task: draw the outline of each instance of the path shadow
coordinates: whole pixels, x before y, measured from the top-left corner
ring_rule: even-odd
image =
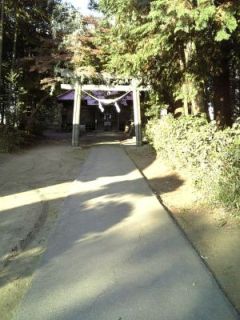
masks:
[[[157,178],[151,179],[149,180],[150,184],[153,189],[158,191],[160,194],[164,193],[168,193],[172,192],[176,190],[183,185],[184,181],[184,180],[180,178],[177,174],[170,174],[172,175],[167,175],[164,177]]]
[[[93,131],[82,135],[79,140],[79,146],[82,147],[91,147],[99,145],[109,145],[107,144],[115,145],[119,145],[119,142],[124,140],[126,139],[126,135],[122,132],[118,131]]]

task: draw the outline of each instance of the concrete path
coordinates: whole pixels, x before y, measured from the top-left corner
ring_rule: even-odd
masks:
[[[160,320],[225,320],[240,319],[195,251],[152,193],[142,176],[119,145],[104,145],[91,148],[89,156],[81,170],[81,174],[72,186],[71,195],[66,199],[63,212],[55,231],[49,242],[49,247],[34,278],[32,286],[19,309],[14,319],[19,320]]]

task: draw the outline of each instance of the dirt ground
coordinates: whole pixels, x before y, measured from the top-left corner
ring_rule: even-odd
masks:
[[[71,182],[79,173],[83,162],[88,152],[88,148],[71,149],[70,142],[63,137],[59,140],[53,138],[33,148],[14,154],[0,154],[0,273],[0,320],[10,320],[13,311],[31,283],[32,275],[38,264],[39,258],[46,249],[47,241],[64,199],[67,195]],[[239,248],[240,232],[240,219],[232,216],[222,208],[209,208],[191,184],[189,177],[173,170],[161,161],[149,145],[138,147],[131,146],[131,144],[123,143],[126,151],[145,176],[153,190],[163,203],[167,207],[210,268],[229,297],[240,312],[240,252]],[[83,143],[88,146],[88,139]]]
[[[190,177],[174,170],[160,159],[156,155],[153,149],[148,144],[140,147],[129,146],[125,144],[125,148],[130,157],[148,180],[151,187],[161,201],[171,212],[173,217],[178,223],[184,231],[201,256],[205,261],[232,302],[240,312],[240,252],[239,248],[240,238],[240,212],[238,217],[232,215],[222,208],[212,208],[208,205],[204,204],[204,200],[191,183]]]
[[[36,268],[39,258],[46,248],[48,237],[52,229],[57,216],[60,211],[63,200],[67,195],[71,183],[79,174],[81,165],[87,153],[87,149],[73,149],[70,145],[70,141],[67,141],[62,138],[58,141],[53,139],[45,141],[30,149],[22,151],[16,154],[0,154],[0,245],[0,316],[1,320],[10,320],[12,313],[30,284],[33,272]]]

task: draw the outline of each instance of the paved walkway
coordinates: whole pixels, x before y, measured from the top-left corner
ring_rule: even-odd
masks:
[[[49,242],[49,247],[35,276],[31,287],[16,315],[16,320],[166,320],[227,320],[238,319],[237,314],[217,285],[215,281],[192,247],[149,189],[148,185],[120,146],[116,145],[102,145],[91,148],[89,156],[81,170],[80,176],[72,185],[71,195],[65,201],[63,212],[56,229]]]

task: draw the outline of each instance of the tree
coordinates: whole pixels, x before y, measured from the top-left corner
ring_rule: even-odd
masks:
[[[3,43],[3,31],[4,13],[4,0],[2,0],[1,3],[1,7],[0,24],[0,110],[1,124],[3,124],[4,114],[4,110],[2,98],[2,83],[3,85],[2,76],[2,67]]]
[[[0,23],[0,87],[1,89],[2,81],[2,58],[3,42],[3,30],[4,14],[4,0],[1,0],[1,6]]]
[[[109,56],[108,68],[113,71],[139,77],[151,84],[156,95],[161,98],[163,105],[168,104],[171,110],[176,109],[180,102],[183,106],[185,114],[197,114],[207,109],[207,97],[206,93],[209,81],[227,70],[218,61],[225,62],[222,57],[227,55],[224,47],[229,47],[237,31],[239,19],[239,5],[234,1],[213,1],[207,0],[189,1],[183,0],[177,1],[173,0],[131,1],[120,0],[116,1],[108,0],[100,0],[100,6],[107,17],[113,21],[110,34],[112,46]],[[221,117],[221,122],[226,122],[227,117]],[[227,108],[226,103],[221,113]]]
[[[3,30],[2,34],[3,50],[1,65],[2,69],[2,84],[1,93],[4,98],[1,118],[2,122],[5,120],[8,125],[15,127],[20,125],[19,119],[25,117],[26,111],[30,112],[36,107],[37,101],[42,100],[38,97],[43,94],[40,85],[41,76],[38,72],[34,72],[32,68],[35,63],[35,59],[38,54],[39,49],[44,42],[52,38],[51,23],[51,16],[54,8],[59,1],[57,0],[49,1],[45,0],[38,3],[32,0],[28,0],[23,2],[19,0],[10,0],[1,3],[5,13],[5,18],[3,22]]]

